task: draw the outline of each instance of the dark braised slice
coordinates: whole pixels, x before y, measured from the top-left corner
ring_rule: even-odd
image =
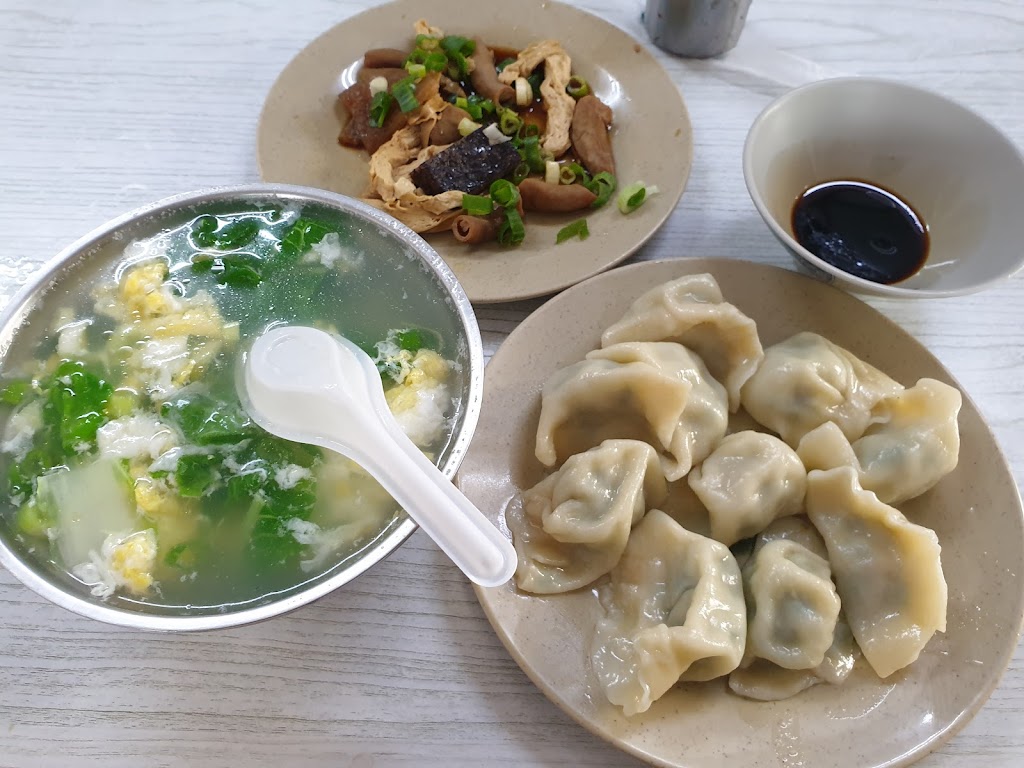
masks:
[[[344,146],[356,148],[363,147],[372,155],[378,148],[389,140],[395,132],[407,124],[406,116],[398,109],[392,107],[382,127],[375,127],[369,124],[371,97],[368,85],[361,83],[357,83],[339,94],[339,102],[348,116],[339,136],[339,143]]]
[[[378,48],[366,51],[364,55],[364,67],[371,68],[402,68],[408,55],[405,51],[399,49],[389,48]]]
[[[492,182],[510,174],[521,162],[520,155],[510,141],[492,145],[482,129],[478,129],[420,165],[411,174],[412,181],[427,194],[434,195],[447,191],[457,190],[472,194],[479,194],[487,190]]]
[[[572,147],[586,169],[594,175],[602,172],[615,173],[614,158],[609,131],[613,116],[610,108],[593,95],[587,95],[578,100],[572,117],[571,134]]]
[[[429,135],[429,143],[433,145],[447,145],[457,141],[461,138],[458,127],[463,119],[469,119],[470,115],[465,111],[454,105],[449,104],[442,112]]]

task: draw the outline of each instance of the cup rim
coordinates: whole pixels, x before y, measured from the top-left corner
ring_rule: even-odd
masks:
[[[759,214],[778,239],[801,259],[859,292],[894,298],[944,298],[973,294],[998,284],[1010,278],[1024,267],[1024,251],[1019,257],[1015,266],[1004,274],[957,288],[913,288],[874,282],[851,274],[816,256],[797,241],[768,209],[760,190],[753,179],[754,140],[771,114],[784,109],[792,102],[814,91],[856,85],[872,85],[906,91],[931,98],[968,116],[989,131],[1017,160],[1024,175],[1024,152],[1000,129],[978,113],[958,101],[933,90],[892,79],[869,76],[842,76],[819,80],[793,88],[769,103],[752,122],[744,142],[742,163],[745,186],[752,201]]]
[[[452,480],[467,452],[481,413],[484,363],[481,336],[473,308],[458,279],[432,246],[407,226],[382,211],[350,197],[310,187],[275,182],[211,187],[173,195],[137,208],[107,221],[62,249],[57,255],[43,263],[0,313],[0,359],[5,358],[11,340],[31,310],[31,298],[46,290],[60,269],[135,221],[153,218],[190,206],[231,200],[317,203],[365,218],[407,244],[431,270],[451,298],[466,339],[469,377],[469,393],[464,403],[464,420],[440,471]],[[408,516],[383,537],[372,544],[366,553],[331,577],[283,599],[229,613],[198,616],[163,616],[113,607],[71,593],[42,576],[0,538],[0,564],[28,588],[57,605],[78,614],[110,624],[145,630],[168,631],[203,631],[253,623],[284,614],[316,600],[356,578],[398,549],[418,527]]]

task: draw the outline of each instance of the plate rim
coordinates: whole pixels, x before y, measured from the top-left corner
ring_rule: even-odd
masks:
[[[534,311],[509,334],[492,356],[485,368],[483,414],[487,404],[488,385],[494,360],[504,361],[503,353],[509,355],[507,342],[523,328],[543,327],[545,315],[551,312],[551,307],[573,299],[576,293],[585,291],[593,281],[614,278],[624,271],[635,272],[677,263],[681,270],[676,277],[694,273],[682,265],[700,261],[713,274],[715,264],[744,264],[782,272],[828,291],[834,291],[860,304],[877,319],[907,336],[930,356],[977,414],[986,435],[995,449],[999,467],[1009,479],[1016,505],[1016,516],[1024,521],[1024,505],[1021,493],[1006,455],[989,423],[973,399],[947,367],[916,337],[890,318],[855,295],[796,271],[773,265],[741,259],[717,257],[680,257],[639,262],[591,277],[567,289]],[[537,689],[564,714],[606,743],[658,768],[684,768],[686,763],[666,761],[631,743],[621,736],[614,736],[602,730],[599,724],[586,718],[551,686],[539,679],[536,670],[514,646],[509,635],[498,620],[487,597],[489,591],[508,589],[508,584],[493,589],[473,584],[474,594],[493,630],[508,653]],[[1004,677],[1024,633],[1024,590],[1017,595],[1017,619],[1010,628],[1013,641],[1002,649],[989,681],[977,691],[968,704],[948,725],[911,749],[880,764],[875,768],[903,768],[916,762],[950,741],[974,718],[987,702]],[[459,482],[468,462],[464,462],[455,482]]]
[[[501,293],[497,295],[479,295],[463,286],[473,305],[490,306],[554,295],[619,265],[640,250],[663,226],[677,208],[692,176],[695,144],[693,122],[680,86],[657,59],[649,46],[612,21],[589,10],[560,0],[521,0],[517,8],[529,3],[539,8],[553,7],[583,17],[603,26],[632,44],[635,52],[648,58],[643,64],[665,78],[678,102],[682,120],[677,127],[687,135],[685,156],[679,157],[680,183],[673,197],[643,233],[620,254],[609,260],[603,260],[574,277],[554,282],[542,288]],[[334,24],[306,43],[293,55],[278,73],[263,99],[257,120],[254,147],[257,173],[261,182],[299,184],[312,187],[307,181],[267,181],[261,147],[271,101],[289,70],[311,48],[343,28],[355,23],[366,23],[374,17],[401,14],[406,7],[416,15],[430,12],[425,6],[434,0],[390,0],[385,3],[365,9]],[[448,263],[445,255],[430,239],[428,243]],[[364,198],[351,196],[362,203]],[[587,61],[597,60],[591,55]]]

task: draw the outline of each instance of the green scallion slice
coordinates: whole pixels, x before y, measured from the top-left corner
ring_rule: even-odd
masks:
[[[528,136],[522,140],[519,150],[521,156],[533,172],[544,172],[545,168],[545,160],[540,148],[538,136]]]
[[[564,164],[560,166],[559,173],[559,183],[567,185],[574,183],[577,177],[575,171],[571,168],[571,164]]]
[[[463,209],[467,214],[477,216],[485,216],[491,214],[494,209],[494,202],[491,197],[479,195],[464,194],[462,200],[462,205]]]
[[[589,182],[583,185],[597,196],[591,207],[598,208],[606,204],[615,191],[617,183],[614,175],[608,172],[602,172],[595,175]]]
[[[381,91],[373,96],[370,107],[369,120],[371,126],[376,127],[382,127],[387,117],[393,102],[392,96],[386,91]]]
[[[618,207],[621,213],[628,214],[640,207],[645,201],[649,195],[657,192],[657,187],[646,187],[643,182],[639,181],[625,187],[619,195],[617,199]]]
[[[575,99],[580,99],[590,93],[590,88],[588,82],[582,77],[578,75],[572,75],[569,80],[566,89],[567,93]]]
[[[421,79],[425,76],[427,71],[425,66],[420,63],[407,63],[405,68],[409,75],[417,79]]]
[[[525,236],[525,227],[518,211],[515,207],[509,207],[505,209],[505,219],[499,227],[498,236],[498,240],[501,245],[512,246],[521,244]]]
[[[500,110],[499,115],[499,129],[504,134],[508,136],[512,136],[516,135],[523,122],[518,114],[513,110],[505,108]]]
[[[495,110],[495,104],[489,99],[483,98],[476,94],[471,94],[468,99],[468,103],[471,105],[477,105],[480,109],[482,114],[494,114]]]
[[[455,106],[466,112],[474,121],[478,121],[482,118],[483,112],[478,101],[474,101],[472,97],[468,99],[465,97],[457,97],[455,101]]]
[[[447,57],[441,51],[431,51],[424,56],[422,63],[428,71],[444,72],[448,63]]]
[[[438,38],[427,35],[421,34],[416,36],[415,45],[419,48],[425,51],[431,51],[435,50],[439,47],[440,41]]]
[[[517,134],[519,138],[524,139],[531,137],[539,137],[540,131],[539,126],[534,123],[523,123]]]
[[[530,85],[532,89],[534,99],[538,99],[542,98],[540,90],[544,77],[544,73],[543,69],[539,68],[528,77],[527,81]]]
[[[498,179],[491,184],[489,191],[490,197],[496,205],[502,206],[507,208],[515,206],[519,199],[519,192],[516,186],[509,181],[504,179]]]
[[[513,183],[517,185],[530,174],[530,167],[524,160],[513,170],[512,179]]]
[[[574,237],[578,237],[581,240],[585,240],[589,235],[588,225],[586,219],[580,219],[571,223],[560,229],[556,236],[556,244],[560,244]]]
[[[391,93],[398,105],[401,111],[405,113],[415,110],[420,106],[415,96],[415,89],[411,78],[405,78],[392,85]]]
[[[570,162],[564,166],[575,174],[576,180],[584,186],[588,186],[590,184],[591,178],[589,174],[583,166],[576,162]]]
[[[442,38],[440,42],[440,46],[447,54],[458,53],[464,56],[471,56],[475,51],[475,41],[458,35],[449,35]]]
[[[448,62],[447,73],[453,80],[460,81],[464,80],[468,74],[468,64],[465,56],[458,51],[448,51],[447,56]]]
[[[502,60],[495,65],[496,71],[499,73],[503,71],[506,67],[515,62],[515,58],[507,58]]]

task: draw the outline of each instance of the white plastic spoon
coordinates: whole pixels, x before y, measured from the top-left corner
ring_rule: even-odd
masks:
[[[516,553],[511,544],[405,435],[388,408],[378,370],[371,359],[351,341],[313,328],[292,326],[274,328],[257,339],[248,353],[239,383],[240,400],[253,420],[270,433],[289,440],[321,446],[353,459],[371,474],[472,581],[483,586],[498,586],[508,581],[516,569]]]

